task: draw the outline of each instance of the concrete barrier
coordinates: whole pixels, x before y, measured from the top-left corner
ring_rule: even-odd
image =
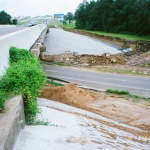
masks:
[[[40,24],[29,28],[28,28],[5,35],[0,37],[0,76],[4,75],[7,67],[9,66],[9,51],[10,47],[15,46],[13,47],[21,48],[29,50],[38,38],[42,31],[48,26],[44,24]]]
[[[43,44],[47,33],[49,32],[49,28],[47,26],[47,29],[46,27],[44,31],[43,29],[43,31],[37,40],[34,44],[32,48],[31,47],[30,52],[37,58],[39,58],[40,57],[41,59],[41,55],[45,55],[43,53],[45,52],[41,51],[41,46],[43,46],[42,42]],[[46,47],[44,44],[45,50],[46,52]]]
[[[19,134],[20,130],[22,130],[24,128],[25,124],[24,108],[23,104],[23,100],[22,96],[17,96],[11,99],[7,100],[6,105],[4,112],[0,113],[0,150],[12,150],[16,140]]]
[[[16,27],[16,25],[0,25],[0,28],[9,28]]]

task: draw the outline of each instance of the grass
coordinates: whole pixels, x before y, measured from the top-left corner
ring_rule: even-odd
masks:
[[[47,83],[51,85],[58,86],[65,86],[63,84],[56,82],[55,82],[51,80],[47,80]]]
[[[63,25],[63,23],[61,22],[56,22],[53,20],[51,20],[50,25],[51,26],[56,26],[54,25],[61,27],[71,28],[75,28],[75,21],[71,21],[73,22],[69,25],[69,22],[67,20],[67,24]]]
[[[134,95],[130,93],[127,91],[122,91],[110,89],[108,89],[104,92],[108,93],[113,94],[126,96],[128,98],[138,99],[142,99],[147,101],[150,102],[150,98],[142,97],[143,96]]]
[[[23,25],[24,25],[28,22],[18,22],[17,26],[18,24],[18,26]]]
[[[113,37],[117,37],[125,40],[144,40],[148,41],[150,40],[150,36],[143,36],[128,34],[113,33],[104,32],[102,31],[98,31],[84,30],[77,29],[75,30],[83,31],[96,34],[101,35]],[[74,29],[75,27],[75,21],[71,21],[73,22],[69,25],[67,21],[67,25],[63,25],[63,23],[61,22],[54,22],[52,19],[51,23],[51,27],[52,26],[56,25],[62,27],[70,28]]]
[[[107,89],[106,92],[109,93],[117,94],[122,95],[128,95],[130,93],[126,91],[121,91],[109,89]]]
[[[143,36],[128,34],[122,34],[114,33],[110,33],[99,31],[90,31],[84,30],[84,31],[96,34],[101,35],[107,36],[116,37],[126,40],[147,40],[145,41],[149,40],[148,41],[150,40],[150,36]]]
[[[72,21],[70,25],[69,25],[68,21],[67,24],[62,26],[62,27],[71,28],[75,28],[75,21]]]
[[[53,62],[51,63],[59,66],[70,66],[72,65],[68,64],[57,62]]]

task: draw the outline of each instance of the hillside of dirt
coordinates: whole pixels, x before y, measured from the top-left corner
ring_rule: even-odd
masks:
[[[87,110],[91,112],[93,112],[105,117],[110,118],[119,122],[120,122],[140,128],[145,130],[150,131],[150,103],[145,101],[144,102],[144,103],[140,102],[136,103],[129,99],[128,100],[120,97],[116,95],[107,94],[104,92],[99,92],[82,89],[78,87],[74,84],[70,83],[65,86],[57,87],[56,87],[48,85],[45,87],[43,89],[41,97],[52,100],[67,104],[73,106]]]

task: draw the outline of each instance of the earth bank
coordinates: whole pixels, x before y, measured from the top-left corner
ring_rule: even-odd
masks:
[[[62,86],[55,87],[50,85],[48,85],[43,89],[41,97],[52,100],[67,104],[73,106],[84,109],[89,111],[114,120],[126,124],[140,128],[144,130],[149,131],[150,129],[150,118],[149,120],[150,112],[150,106],[149,102],[143,102],[141,99],[140,102],[133,102],[133,99],[127,99],[111,94],[106,94],[105,92],[101,92],[82,89],[78,87],[74,84],[70,83],[66,85],[62,87]]]

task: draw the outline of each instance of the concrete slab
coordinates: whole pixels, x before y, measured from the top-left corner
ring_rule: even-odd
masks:
[[[18,141],[15,146],[14,150],[45,150],[43,149],[60,150],[60,149],[67,150],[71,149],[74,150],[79,150],[81,149],[81,145],[80,144],[68,143],[64,140],[68,137],[71,136],[77,137],[80,136],[80,128],[77,126],[76,117],[72,115],[44,107],[41,106],[42,112],[42,116],[41,114],[38,118],[41,120],[46,120],[55,124],[56,125],[62,126],[63,127],[45,126],[40,126],[42,125],[36,126],[26,126],[25,128],[20,134]]]
[[[27,126],[20,134],[17,142],[13,150],[61,150],[99,150],[97,149],[107,150],[130,149],[130,150],[141,149],[150,149],[150,141],[144,141],[144,139],[139,140],[139,136],[135,135],[119,129],[101,123],[91,118],[98,118],[98,115],[84,110],[72,107],[67,105],[52,101],[41,98],[39,98],[38,101],[42,110],[42,114],[38,116],[39,121],[46,120],[52,122],[52,124],[59,125],[59,127],[49,126]],[[105,118],[99,118],[100,120]]]
[[[121,51],[108,45],[104,44],[104,43],[94,39],[90,38],[86,36],[81,35],[69,32],[58,29],[51,28],[50,31],[50,33],[48,33],[46,38],[45,40],[45,44],[47,48],[47,50],[46,55],[50,55],[59,54],[67,52],[72,52],[70,53],[76,52],[79,54],[86,54],[99,55],[104,53],[108,53],[113,54],[121,53]]]

